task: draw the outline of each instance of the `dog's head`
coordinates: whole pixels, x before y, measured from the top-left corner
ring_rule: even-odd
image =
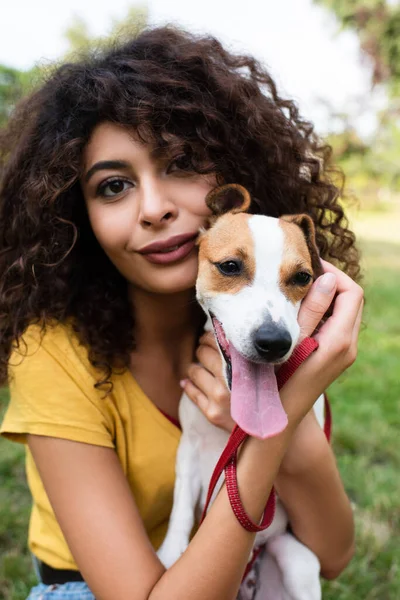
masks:
[[[251,215],[246,212],[250,205],[250,196],[244,188],[234,183],[214,189],[207,197],[206,201],[213,214],[210,228],[201,234],[199,241],[199,270],[196,287],[198,301],[212,319],[217,339],[226,364],[226,373],[228,384],[233,387],[237,378],[235,371],[241,373],[240,378],[259,377],[262,370],[270,373],[274,366],[287,360],[298,342],[300,331],[297,319],[300,304],[317,276],[322,272],[315,240],[314,223],[308,215],[287,215],[278,219],[261,215]]]

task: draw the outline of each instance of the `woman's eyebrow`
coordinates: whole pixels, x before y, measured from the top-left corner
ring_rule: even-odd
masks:
[[[87,183],[94,173],[100,170],[102,170],[128,168],[131,166],[128,162],[117,160],[106,160],[104,161],[100,161],[94,164],[88,171],[85,176],[85,182]]]

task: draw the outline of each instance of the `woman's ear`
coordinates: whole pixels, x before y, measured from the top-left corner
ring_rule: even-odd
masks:
[[[233,213],[246,212],[250,206],[251,200],[249,192],[242,186],[238,184],[225,184],[227,185],[220,186],[210,191],[206,197],[206,203],[208,207],[212,212],[215,217],[229,212]]]
[[[295,215],[284,215],[280,217],[284,220],[298,225],[301,229],[305,238],[310,254],[312,266],[314,274],[314,279],[323,274],[323,269],[321,263],[318,249],[316,244],[315,227],[314,223],[310,216],[306,214],[299,214]]]

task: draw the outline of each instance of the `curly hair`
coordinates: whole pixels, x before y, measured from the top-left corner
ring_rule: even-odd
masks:
[[[5,383],[11,351],[29,324],[71,320],[80,341],[89,348],[89,361],[104,372],[100,384],[108,381],[114,369],[127,366],[134,344],[133,334],[134,318],[128,299],[127,284],[100,247],[91,229],[79,181],[82,167],[82,154],[94,128],[101,122],[114,122],[135,130],[142,140],[153,144],[162,151],[169,151],[173,145],[179,145],[190,159],[192,170],[202,173],[216,173],[218,182],[242,184],[253,197],[251,212],[275,216],[306,212],[313,218],[317,229],[317,243],[322,257],[335,263],[355,279],[359,276],[359,261],[353,233],[349,229],[341,203],[343,181],[330,164],[331,149],[317,138],[310,123],[302,119],[294,103],[279,97],[275,83],[265,69],[252,57],[231,54],[214,37],[198,37],[172,27],[160,27],[144,31],[129,41],[89,54],[77,62],[62,65],[49,76],[42,86],[19,104],[0,138],[0,382]]]

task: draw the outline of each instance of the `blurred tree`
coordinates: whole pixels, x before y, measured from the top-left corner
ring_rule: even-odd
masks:
[[[75,18],[64,34],[68,44],[68,48],[65,54],[57,63],[61,63],[73,60],[83,52],[88,51],[92,48],[100,48],[115,40],[123,38],[138,32],[146,26],[148,21],[148,10],[146,5],[135,5],[130,8],[126,16],[121,19],[112,19],[109,34],[102,37],[92,35],[85,21],[79,17]],[[53,65],[36,65],[32,69],[24,71],[0,64],[0,128],[4,126],[16,103],[34,87],[35,83],[41,79],[45,73]]]
[[[373,85],[382,83],[387,85],[392,96],[397,96],[400,90],[400,3],[387,0],[314,0],[314,3],[325,6],[333,12],[343,28],[353,30],[358,35],[362,52],[370,59],[372,66],[372,81]]]
[[[20,71],[11,67],[0,64],[0,127],[2,127],[6,122],[15,104],[22,96],[29,87],[30,77],[28,72]]]
[[[383,197],[387,199],[391,194],[400,192],[400,12],[400,0],[314,0],[314,3],[325,7],[333,13],[343,29],[351,30],[356,33],[359,39],[362,57],[367,58],[371,71],[371,81],[372,87],[379,85],[387,91],[388,101],[387,107],[378,114],[378,126],[367,143],[362,139],[352,125],[348,116],[343,115],[340,132],[330,135],[328,140],[333,147],[335,159],[345,171],[349,185],[365,204],[372,204]]]
[[[0,126],[4,125],[8,118],[14,104],[22,94],[20,78],[20,74],[18,70],[2,65],[0,65]]]
[[[379,126],[371,139],[366,142],[346,119],[340,132],[330,134],[327,140],[332,147],[334,160],[340,165],[346,176],[348,192],[354,193],[359,199],[362,206],[376,206],[382,202],[386,202],[390,197],[395,198],[394,194],[400,192],[400,171],[399,166],[400,144],[400,129],[398,119],[390,117],[389,110],[382,114]]]
[[[101,48],[116,40],[120,40],[128,36],[141,31],[148,23],[148,10],[147,5],[142,4],[130,7],[126,16],[121,19],[112,19],[110,30],[106,36],[93,36],[90,32],[88,25],[81,17],[75,17],[72,23],[67,29],[64,35],[68,42],[69,48],[62,60],[64,62],[67,60],[73,60],[75,55],[93,48]]]
[[[36,66],[29,70],[25,71],[16,69],[12,67],[0,64],[0,127],[4,126],[17,101],[32,88],[36,79],[40,77],[41,69]]]

